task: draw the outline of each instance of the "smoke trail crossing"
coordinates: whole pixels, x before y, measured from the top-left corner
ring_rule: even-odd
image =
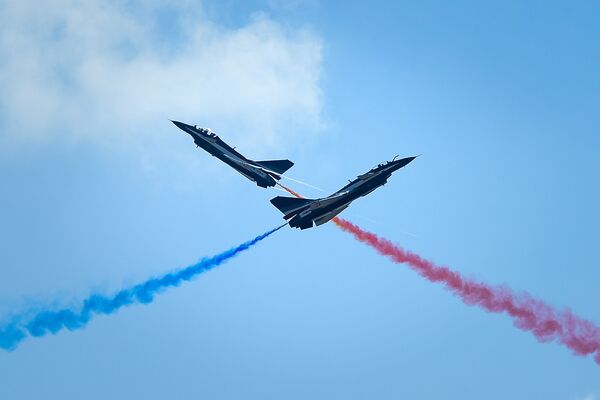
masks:
[[[57,310],[45,310],[39,311],[30,319],[25,322],[20,322],[23,317],[17,317],[10,323],[4,326],[0,326],[0,348],[7,350],[14,350],[27,336],[38,337],[44,336],[50,333],[55,334],[63,329],[74,330],[84,328],[95,315],[106,314],[111,314],[123,307],[138,303],[147,304],[152,302],[155,295],[169,288],[178,286],[182,283],[191,279],[220,265],[256,244],[282,228],[284,224],[235,247],[214,256],[202,259],[197,263],[176,271],[146,281],[129,288],[124,289],[111,296],[100,294],[94,294],[84,300],[81,309],[75,310],[68,308]]]
[[[379,253],[390,258],[393,262],[406,264],[430,282],[440,283],[455,294],[467,305],[476,305],[489,312],[508,314],[513,319],[515,326],[522,330],[529,331],[541,342],[556,341],[564,345],[577,355],[594,357],[595,362],[600,366],[600,329],[591,322],[573,314],[570,310],[558,311],[551,306],[525,292],[516,293],[507,287],[492,286],[468,279],[446,267],[438,266],[414,253],[406,250],[386,239],[364,230],[356,225],[336,216],[331,221],[342,230],[353,235],[356,239],[371,246]],[[296,197],[303,198],[300,194],[282,185],[283,188]]]

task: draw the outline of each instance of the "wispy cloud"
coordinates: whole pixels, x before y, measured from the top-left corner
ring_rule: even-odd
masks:
[[[293,132],[317,132],[322,123],[319,81],[321,65],[321,40],[307,29],[285,27],[264,14],[253,15],[247,24],[236,28],[227,28],[208,18],[200,5],[187,1],[116,2],[100,0],[81,1],[69,0],[42,2],[31,0],[0,1],[0,146],[7,148],[18,144],[40,145],[51,140],[92,140],[101,144],[135,141],[165,126],[170,118],[211,126],[250,147],[273,148],[288,140],[301,139]]]

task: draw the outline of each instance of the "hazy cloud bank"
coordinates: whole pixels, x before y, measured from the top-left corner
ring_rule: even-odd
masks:
[[[68,0],[45,2],[30,0],[0,1],[0,145],[6,149],[16,145],[39,145],[56,140],[90,140],[100,143],[120,146],[140,142],[141,137],[151,137],[158,141],[156,131],[168,129],[168,119],[177,119],[209,126],[241,145],[256,149],[280,147],[282,143],[304,140],[304,135],[316,132],[322,124],[319,80],[321,65],[321,40],[308,30],[287,28],[263,14],[253,15],[247,24],[236,28],[227,28],[206,16],[201,5],[190,2],[116,2],[95,0],[83,2]]]

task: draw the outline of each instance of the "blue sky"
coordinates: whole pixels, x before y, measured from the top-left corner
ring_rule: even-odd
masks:
[[[168,119],[209,126],[251,158],[289,158],[297,163],[289,174],[332,192],[360,173],[396,155],[423,155],[391,178],[388,185],[352,205],[343,216],[426,257],[490,284],[507,284],[600,324],[597,290],[600,272],[595,250],[600,239],[599,172],[600,32],[596,23],[600,7],[584,2],[363,2],[273,1],[85,3],[66,1],[42,7],[11,1],[0,3],[0,177],[0,238],[4,259],[0,273],[0,312],[4,315],[43,304],[74,305],[95,290],[108,293],[236,245],[281,223],[281,214],[267,201],[280,192],[260,189],[197,148]],[[225,266],[158,297],[152,305],[131,307],[109,317],[98,317],[85,329],[27,341],[14,352],[0,354],[0,398],[215,398],[326,398],[597,399],[600,395],[599,367],[590,359],[575,357],[558,344],[542,344],[513,326],[509,318],[468,307],[439,286],[428,283],[405,267],[393,264],[329,225],[303,232],[285,229]],[[310,197],[321,193],[294,185]]]

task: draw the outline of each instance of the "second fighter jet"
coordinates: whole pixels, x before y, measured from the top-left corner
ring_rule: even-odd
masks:
[[[254,161],[246,158],[224,142],[213,132],[210,129],[193,126],[177,121],[172,121],[176,126],[191,136],[197,146],[202,148],[212,155],[229,165],[250,180],[255,182],[259,186],[265,188],[275,186],[277,180],[281,179],[281,175],[295,164],[289,160],[280,160]]]
[[[393,160],[384,164],[380,164],[366,173],[361,175],[338,191],[327,197],[318,199],[305,199],[279,196],[272,199],[271,203],[281,211],[284,215],[284,219],[289,220],[289,225],[296,228],[305,229],[320,225],[326,223],[348,207],[353,201],[360,197],[367,195],[379,187],[385,184],[393,172],[403,167],[415,159],[417,157],[409,157],[398,160]]]

